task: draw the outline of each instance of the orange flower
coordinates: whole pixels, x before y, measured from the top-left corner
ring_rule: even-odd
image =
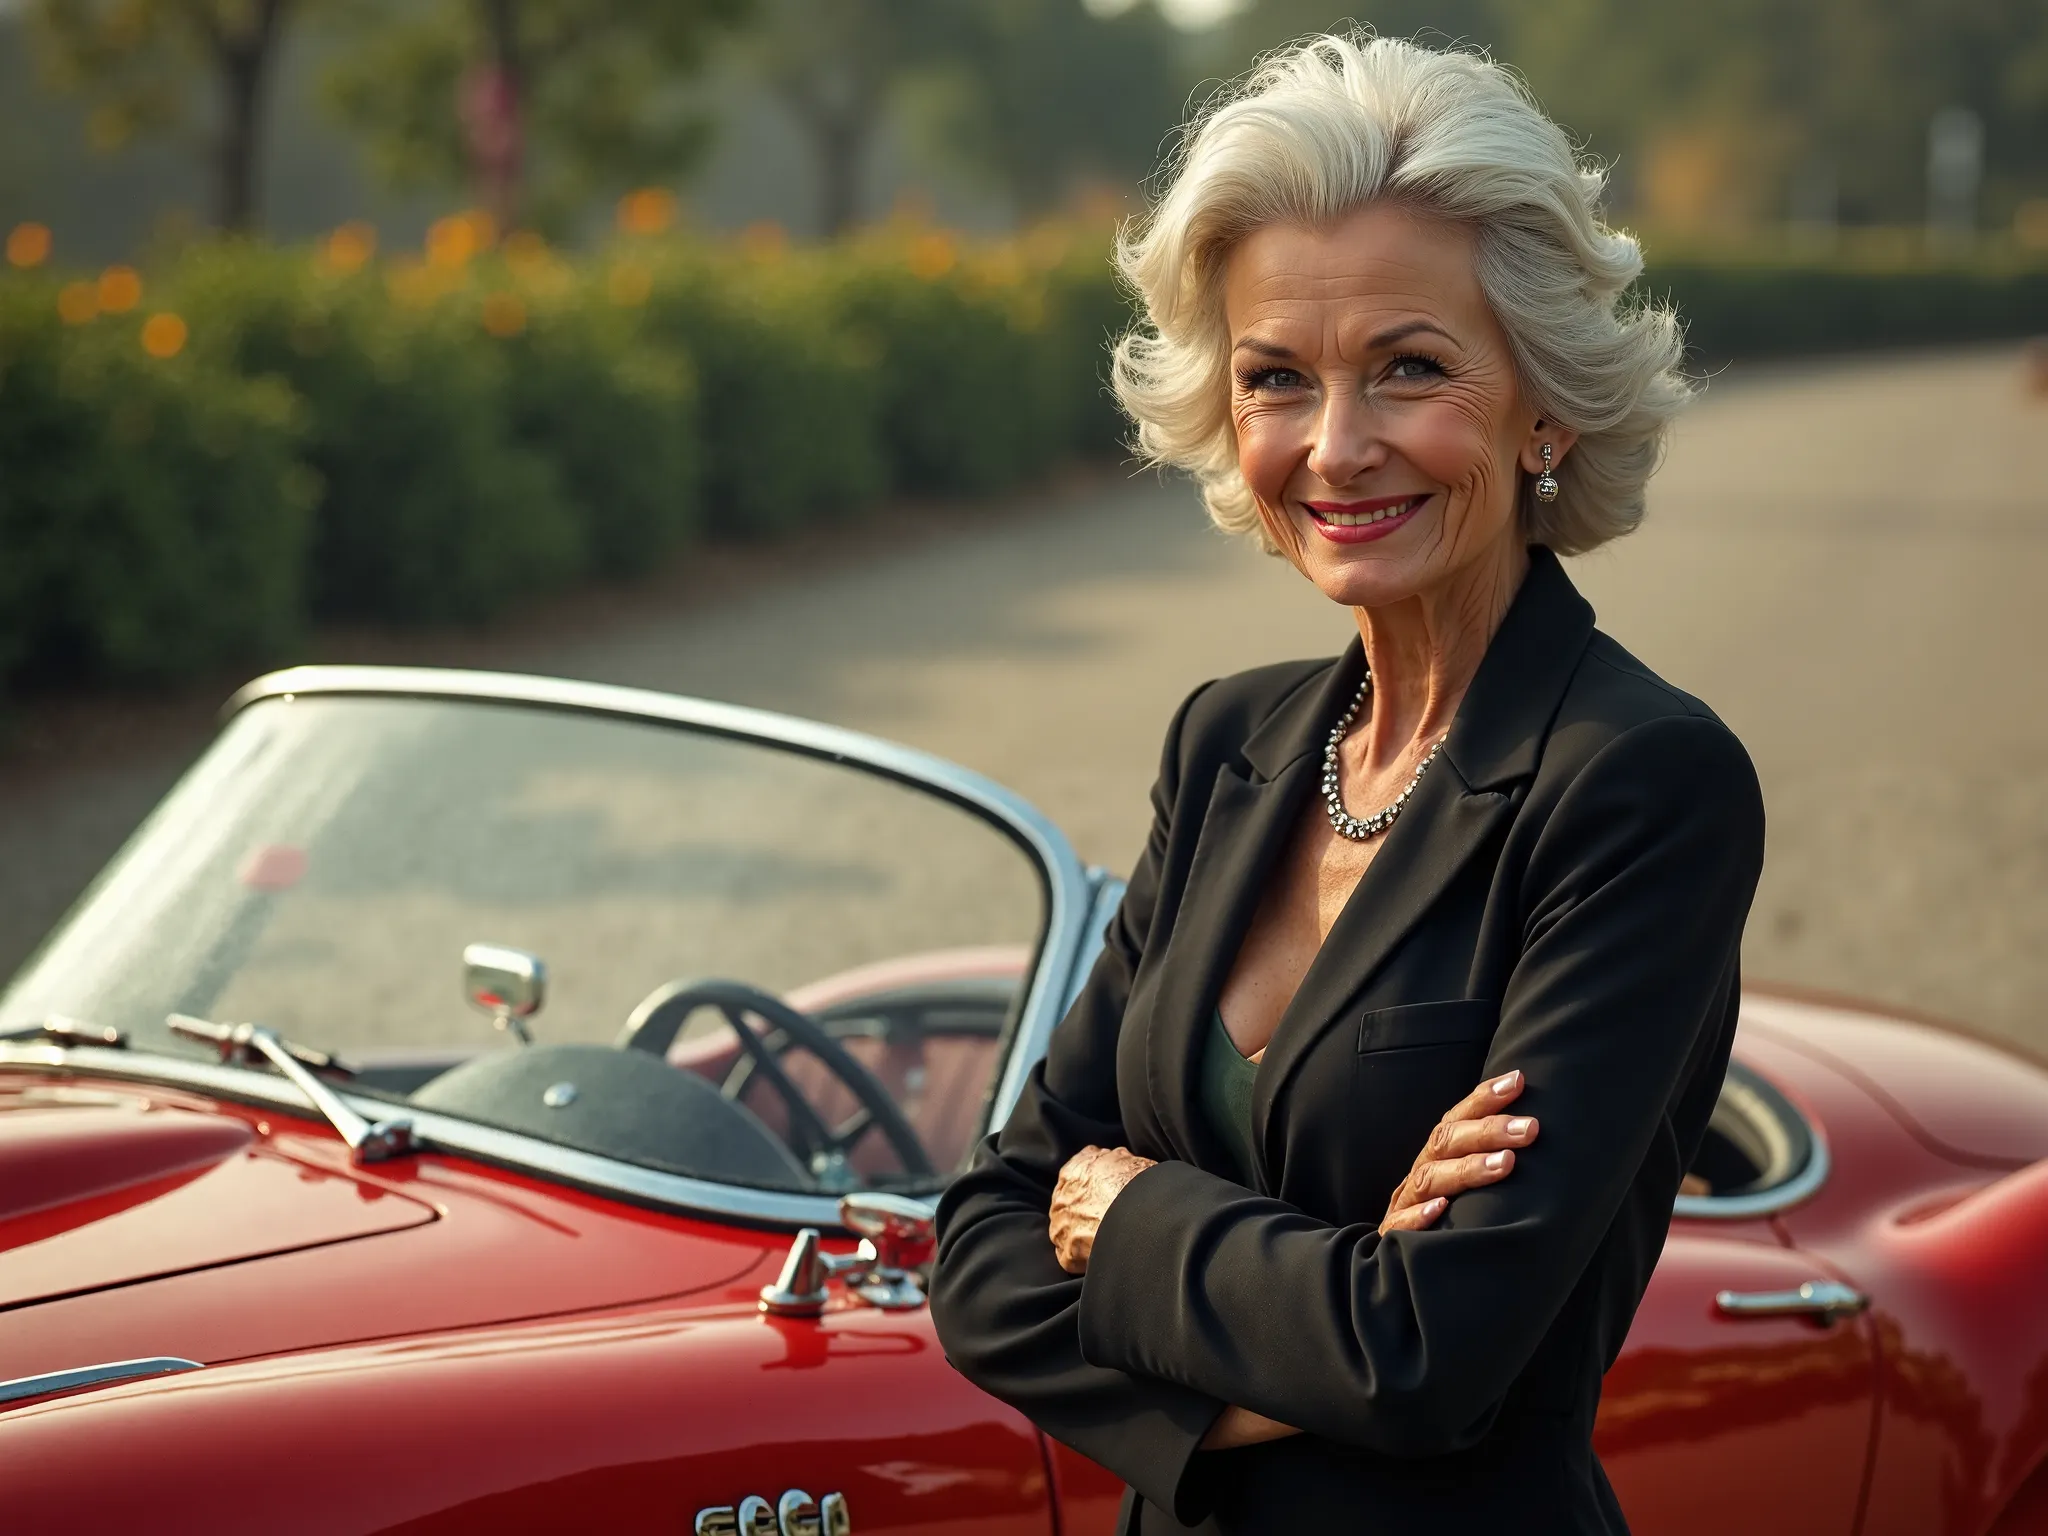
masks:
[[[664,187],[646,187],[627,193],[619,201],[616,214],[618,229],[629,235],[649,236],[659,234],[672,226],[678,217],[679,205],[675,192]]]
[[[429,262],[437,267],[459,268],[467,264],[474,256],[494,243],[497,235],[495,221],[483,210],[471,210],[433,221],[426,238],[426,251]]]
[[[327,237],[322,246],[322,256],[327,266],[336,272],[347,273],[359,270],[373,257],[376,249],[377,237],[374,227],[363,221],[351,221],[340,226]]]
[[[139,275],[133,268],[117,265],[105,269],[98,282],[97,300],[100,311],[109,314],[124,313],[135,308],[142,299],[142,283]]]
[[[481,317],[484,328],[493,336],[504,338],[515,336],[526,328],[527,312],[524,302],[518,295],[505,291],[495,291],[485,295],[481,304]]]
[[[99,299],[96,285],[90,282],[76,281],[63,286],[57,297],[57,307],[61,318],[66,324],[81,325],[90,322],[99,313]]]
[[[178,354],[186,344],[189,334],[186,322],[174,312],[160,312],[149,317],[142,326],[140,337],[143,348],[150,356],[160,359],[168,359]]]
[[[908,265],[913,275],[925,281],[934,281],[950,272],[956,263],[958,254],[954,237],[940,230],[919,235],[911,241],[908,253]]]
[[[51,232],[47,226],[32,222],[25,222],[15,226],[8,235],[5,248],[7,260],[15,267],[27,269],[38,266],[48,259],[52,244]]]

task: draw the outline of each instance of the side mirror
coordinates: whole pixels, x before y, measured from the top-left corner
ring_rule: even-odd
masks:
[[[475,942],[464,948],[465,993],[470,1004],[491,1017],[496,1028],[515,1035],[522,1044],[530,1045],[533,1039],[524,1021],[542,1008],[546,991],[546,966],[537,956],[511,948]]]

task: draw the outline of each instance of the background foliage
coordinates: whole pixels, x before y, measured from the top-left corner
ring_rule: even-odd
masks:
[[[857,516],[884,495],[979,498],[1027,484],[1061,462],[1117,459],[1123,430],[1104,387],[1105,341],[1130,321],[1099,226],[1047,225],[1012,239],[974,241],[941,229],[899,223],[826,247],[631,235],[575,261],[524,235],[489,249],[480,214],[439,225],[427,253],[376,261],[347,229],[309,253],[237,241],[196,245],[146,275],[123,269],[65,283],[38,272],[0,278],[0,689],[82,676],[159,677],[286,656],[311,621],[461,622],[582,579],[643,575],[703,538],[751,539]],[[1644,287],[1677,301],[1697,364],[2048,331],[2048,266],[1864,252],[1677,259],[1652,267]]]

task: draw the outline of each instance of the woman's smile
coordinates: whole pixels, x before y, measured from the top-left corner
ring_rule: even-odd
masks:
[[[1315,501],[1303,503],[1317,532],[1335,544],[1352,544],[1374,541],[1386,537],[1418,516],[1432,499],[1434,493],[1413,493],[1351,502]]]

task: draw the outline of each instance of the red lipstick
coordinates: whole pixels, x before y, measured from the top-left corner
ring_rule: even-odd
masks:
[[[1401,495],[1341,502],[1305,502],[1317,532],[1334,544],[1359,544],[1385,538],[1413,519],[1431,500],[1432,492]],[[1354,521],[1398,509],[1371,522]]]

